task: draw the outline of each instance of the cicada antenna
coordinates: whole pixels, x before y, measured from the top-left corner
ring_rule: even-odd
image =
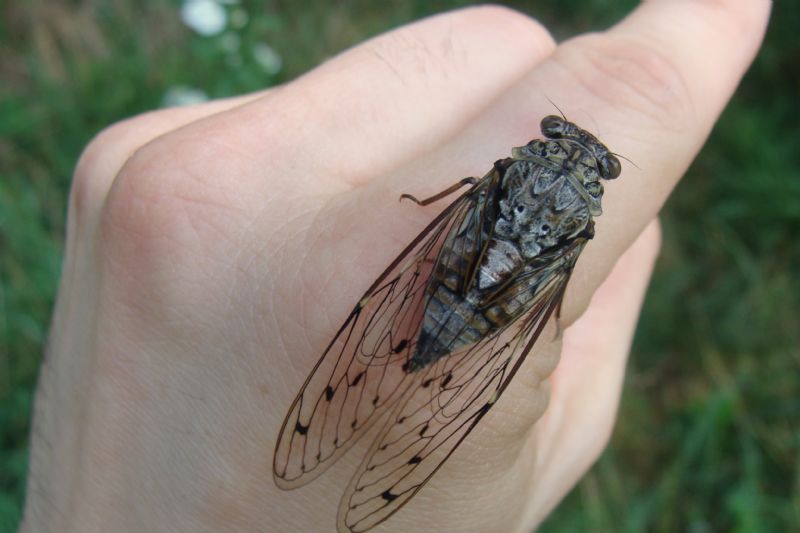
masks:
[[[545,94],[544,96],[558,111],[564,120],[568,122],[568,120],[562,110],[557,106],[553,100],[552,100]]]
[[[617,153],[611,152],[608,153],[610,154],[623,159],[627,161],[633,165],[633,166],[639,170],[643,170],[638,165],[628,158]]]
[[[600,126],[598,122],[594,118],[592,114],[585,110],[583,111],[591,120],[595,126],[596,135],[598,138],[602,136]],[[632,164],[636,168],[641,171],[641,169],[638,165],[628,158],[620,154],[612,152],[609,152],[609,154],[616,156],[625,160]]]

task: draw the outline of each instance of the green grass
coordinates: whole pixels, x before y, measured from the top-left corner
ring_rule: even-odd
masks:
[[[597,465],[544,525],[543,531],[786,531],[800,524],[800,275],[800,109],[800,41],[795,37],[800,8],[796,3],[778,2],[765,46],[704,149],[664,210],[664,247],[638,330],[618,424],[611,445]],[[326,10],[290,2],[243,2],[250,20],[237,32],[242,44],[239,52],[225,51],[220,38],[198,37],[179,23],[176,6],[156,1],[62,2],[30,1],[3,4],[0,32],[0,204],[0,532],[16,528],[24,498],[31,397],[60,269],[67,193],[74,164],[83,146],[103,127],[122,118],[159,106],[167,87],[183,84],[201,88],[214,98],[249,91],[292,78],[344,48],[396,25],[467,2],[402,0],[384,2],[348,1]],[[612,24],[635,3],[627,0],[550,1],[515,5],[541,19],[561,38]],[[276,77],[265,74],[247,52],[259,40],[266,40],[282,55],[285,68]]]

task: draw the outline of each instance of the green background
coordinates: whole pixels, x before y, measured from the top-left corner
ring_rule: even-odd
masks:
[[[543,526],[543,531],[786,531],[800,524],[800,276],[800,110],[800,3],[777,2],[765,45],[706,145],[663,211],[664,244],[635,341],[619,419],[611,445],[594,468]],[[15,530],[23,503],[33,387],[47,329],[63,251],[65,208],[72,171],[83,146],[102,128],[125,117],[161,106],[167,88],[181,84],[200,88],[214,98],[241,93],[291,79],[348,46],[403,23],[469,2],[405,0],[379,2],[347,1],[324,7],[322,2],[240,2],[249,17],[244,27],[226,30],[240,39],[238,52],[225,47],[226,36],[201,37],[180,22],[177,3],[146,0],[71,1],[31,0],[0,3],[0,332],[0,531]],[[560,40],[581,32],[606,29],[635,5],[629,0],[542,1],[510,4],[544,22]],[[253,44],[266,40],[283,58],[283,70],[268,76],[251,55]]]

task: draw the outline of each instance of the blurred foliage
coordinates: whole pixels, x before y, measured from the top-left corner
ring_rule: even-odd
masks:
[[[798,319],[800,315],[800,134],[800,41],[797,37],[800,3],[778,1],[763,49],[703,150],[663,211],[664,246],[637,334],[619,420],[612,442],[596,466],[543,526],[543,531],[788,531],[800,525],[800,359]],[[250,91],[293,78],[346,47],[408,21],[470,2],[395,0],[380,3],[354,0],[331,3],[276,1],[239,3],[225,8],[239,11],[237,26],[218,36],[201,37],[182,25],[177,4],[153,0],[30,0],[0,4],[0,275],[0,532],[16,528],[23,504],[32,392],[58,278],[70,177],[82,147],[102,128],[123,118],[160,106],[168,87],[189,85],[215,98]],[[509,2],[544,22],[559,39],[610,26],[636,4],[630,0]],[[250,51],[264,40],[282,56],[284,68],[278,75],[266,73]]]

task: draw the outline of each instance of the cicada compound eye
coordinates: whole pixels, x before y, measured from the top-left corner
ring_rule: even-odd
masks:
[[[543,118],[541,122],[541,130],[544,135],[549,138],[557,138],[561,137],[564,131],[566,123],[563,118],[555,115],[550,115]]]
[[[601,176],[605,179],[611,180],[616,178],[620,175],[621,171],[621,165],[619,159],[613,155],[608,154],[601,163]]]

